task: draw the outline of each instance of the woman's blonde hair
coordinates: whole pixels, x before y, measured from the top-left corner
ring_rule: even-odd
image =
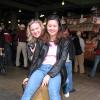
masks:
[[[44,26],[42,22],[43,21],[41,21],[38,19],[34,20],[36,19],[33,19],[28,23],[27,28],[27,41],[34,41],[35,39],[32,35],[32,33],[30,31],[30,26],[35,23],[38,23],[40,26],[42,31],[41,36],[43,34],[44,30]]]

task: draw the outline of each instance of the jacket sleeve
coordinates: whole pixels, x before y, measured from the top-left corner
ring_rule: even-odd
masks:
[[[66,40],[62,49],[62,53],[60,58],[58,62],[57,60],[57,62],[47,74],[51,77],[55,77],[61,70],[61,69],[64,65],[67,58],[68,52],[68,48],[70,44],[70,43],[67,39],[67,42]]]

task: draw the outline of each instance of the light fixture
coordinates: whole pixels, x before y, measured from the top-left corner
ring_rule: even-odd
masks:
[[[20,22],[19,18],[18,20],[18,24]]]
[[[64,0],[63,0],[61,4],[62,4],[63,7],[65,3]]]
[[[20,8],[19,11],[20,12],[22,12]]]
[[[41,14],[40,17],[44,17],[44,14]]]
[[[97,10],[97,7],[93,6],[91,9],[91,11],[93,11]]]
[[[8,23],[10,24],[11,22],[9,19]]]

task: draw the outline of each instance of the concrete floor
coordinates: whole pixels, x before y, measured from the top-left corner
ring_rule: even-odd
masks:
[[[20,96],[22,95],[22,91],[21,84],[22,80],[25,78],[27,71],[23,69],[19,68],[11,67],[12,68],[7,68],[7,74],[5,75],[0,75],[0,100],[20,100]],[[71,93],[69,98],[63,98],[63,100],[100,100],[100,74],[98,73],[95,78],[91,78],[86,75],[88,74],[82,75],[74,73],[73,75],[74,77],[74,86],[76,90],[76,92],[72,93]]]

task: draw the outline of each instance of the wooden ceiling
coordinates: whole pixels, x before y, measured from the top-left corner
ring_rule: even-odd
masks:
[[[0,0],[0,18],[6,18],[11,15],[9,14],[13,12],[11,11],[15,12],[17,10],[18,12],[18,9],[22,9],[23,11],[24,12],[17,16],[24,18],[27,18],[28,15],[30,18],[34,17],[35,14],[33,13],[38,12],[40,13],[38,14],[45,13],[45,15],[47,15],[53,12],[53,13],[56,12],[60,14],[58,15],[66,15],[64,16],[68,15],[69,12],[73,12],[80,15],[81,14],[87,14],[91,13],[91,8],[94,6],[98,8],[99,10],[100,6],[100,0],[4,0]],[[65,2],[65,5],[62,6],[61,4],[62,2],[63,1]]]
[[[61,9],[63,8],[67,10],[76,10],[80,8],[81,9],[85,9],[89,8],[93,6],[95,6],[99,7],[100,3],[100,0],[4,0],[0,0],[0,4],[4,6],[0,6],[3,8],[10,7],[15,8],[19,8],[31,11],[41,11],[56,10]],[[62,1],[66,2],[65,3],[65,5],[63,6],[61,5]]]

